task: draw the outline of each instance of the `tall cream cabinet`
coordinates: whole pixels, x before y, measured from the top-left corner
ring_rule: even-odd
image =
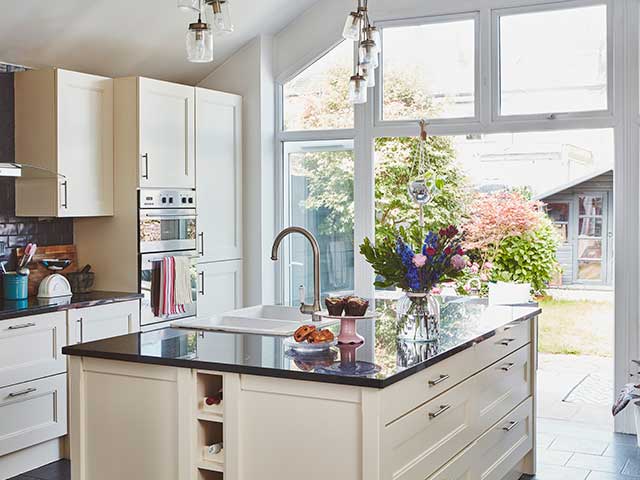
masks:
[[[236,95],[199,88],[196,88],[196,151],[199,249],[202,263],[241,259],[242,253],[242,98]]]
[[[136,166],[137,186],[143,188],[195,188],[195,133],[194,129],[195,113],[195,91],[193,87],[139,77],[115,79],[116,100],[115,104],[116,116],[119,120],[130,119],[116,126],[115,146],[119,155],[125,155],[127,163]],[[124,131],[123,126],[126,122],[128,131]]]
[[[15,136],[16,162],[39,168],[26,168],[22,178],[16,180],[16,215],[21,216],[80,217],[113,215],[113,79],[58,69],[47,69],[15,73]]]

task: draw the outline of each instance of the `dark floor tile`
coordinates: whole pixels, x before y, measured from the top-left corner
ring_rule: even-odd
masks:
[[[13,477],[7,480],[36,480],[32,477],[29,477],[25,475],[18,475],[20,476]]]
[[[70,473],[70,464],[69,460],[60,460],[60,461],[52,463],[26,473],[30,477],[40,480],[69,480],[71,476]]]
[[[603,455],[609,457],[614,457],[635,458],[640,459],[640,448],[634,445],[622,444],[617,444],[613,443],[608,446]]]
[[[600,472],[592,471],[587,478],[587,480],[638,480],[640,477],[632,476],[625,475],[617,473],[612,473]]]
[[[546,465],[538,466],[537,473],[534,477],[523,477],[527,480],[585,480],[588,474],[590,473],[589,470],[565,467]]]

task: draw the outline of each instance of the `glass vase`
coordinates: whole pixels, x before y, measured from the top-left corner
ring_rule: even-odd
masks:
[[[434,342],[438,340],[440,329],[440,307],[439,303],[434,296],[428,293],[419,293],[407,292],[406,295],[397,302],[396,311],[399,328],[399,338],[406,342]]]

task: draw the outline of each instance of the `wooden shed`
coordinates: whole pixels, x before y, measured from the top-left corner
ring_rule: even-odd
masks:
[[[562,285],[578,284],[609,285],[613,284],[613,229],[613,168],[608,168],[575,180],[536,197],[546,204],[546,209],[557,229],[562,241],[557,251],[557,258],[563,270],[562,275]]]

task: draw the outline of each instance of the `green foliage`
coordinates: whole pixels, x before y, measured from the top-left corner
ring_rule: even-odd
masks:
[[[557,234],[548,217],[544,216],[536,229],[519,236],[508,237],[502,244],[495,258],[491,276],[492,280],[509,282],[530,283],[535,294],[544,294],[547,285],[559,268],[557,262],[555,254],[558,243]]]
[[[418,226],[419,211],[417,206],[410,197],[407,190],[409,183],[417,178],[419,166],[419,139],[411,137],[403,138],[376,138],[375,196],[376,206],[376,239],[380,239],[395,231],[401,226]],[[425,231],[430,230],[436,231],[440,228],[453,224],[459,224],[461,218],[465,215],[470,199],[467,180],[461,169],[455,164],[455,154],[450,137],[428,137],[426,148],[426,164],[428,168],[427,179],[438,186],[432,202],[424,207]]]
[[[372,266],[373,270],[383,278],[375,282],[374,285],[379,288],[386,289],[397,285],[404,290],[409,290],[407,282],[406,275],[407,270],[402,263],[400,256],[388,254],[394,252],[396,243],[394,235],[385,235],[376,240],[376,245],[373,245],[369,238],[365,238],[363,243],[360,247],[360,252]]]

